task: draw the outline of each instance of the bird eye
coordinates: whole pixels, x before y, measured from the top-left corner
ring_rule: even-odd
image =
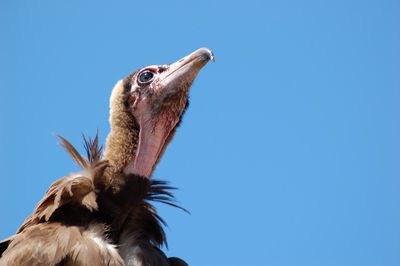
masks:
[[[140,84],[144,84],[148,83],[152,81],[154,77],[154,73],[150,71],[146,71],[144,72],[143,72],[139,75],[138,80]]]

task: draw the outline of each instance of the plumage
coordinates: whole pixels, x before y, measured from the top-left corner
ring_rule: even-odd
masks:
[[[167,145],[171,140],[188,104],[188,94],[190,86],[200,70],[213,56],[210,50],[202,48],[171,65],[150,66],[133,73],[115,85],[110,100],[110,119],[111,131],[107,139],[106,149],[102,157],[102,148],[98,143],[98,134],[93,140],[84,138],[84,146],[87,157],[82,156],[65,138],[59,136],[61,144],[81,169],[79,173],[74,173],[59,179],[52,184],[32,214],[25,221],[15,235],[0,242],[0,265],[144,265],[188,265],[179,258],[168,258],[159,248],[167,243],[163,226],[165,222],[157,213],[151,202],[159,202],[183,209],[177,205],[172,192],[173,188],[167,182],[151,178],[152,173]]]

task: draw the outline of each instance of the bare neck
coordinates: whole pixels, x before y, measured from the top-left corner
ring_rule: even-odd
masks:
[[[166,124],[166,122],[162,119],[157,121],[153,121],[150,119],[146,120],[145,118],[139,121],[140,129],[138,145],[135,154],[132,158],[129,163],[124,169],[124,173],[129,174],[134,174],[146,177],[150,177],[160,156],[163,149],[166,144],[166,141],[171,131],[171,126]]]
[[[104,159],[108,160],[110,166],[106,170],[106,175],[111,183],[118,183],[118,175],[123,174],[134,174],[146,177],[150,177],[161,154],[165,148],[166,142],[169,142],[171,133],[176,125],[177,121],[171,121],[160,116],[158,120],[152,120],[150,116],[142,115],[137,122],[125,104],[126,100],[124,93],[123,82],[119,81],[115,86],[112,93],[110,102],[110,121],[111,131],[107,139],[106,148],[104,154]],[[148,115],[151,112],[143,112]]]

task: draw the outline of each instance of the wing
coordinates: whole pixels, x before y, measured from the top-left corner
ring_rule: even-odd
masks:
[[[85,147],[88,155],[87,159],[80,155],[74,147],[64,138],[60,136],[61,144],[67,151],[76,163],[82,168],[82,172],[69,175],[59,179],[52,184],[41,201],[38,204],[33,214],[28,217],[18,231],[21,232],[28,227],[40,223],[51,221],[55,214],[60,215],[56,211],[61,211],[64,206],[69,205],[92,212],[98,209],[98,205],[96,201],[96,192],[95,183],[101,179],[104,171],[108,164],[107,161],[101,160],[100,156],[102,148],[98,146],[98,138],[96,134],[94,141],[84,138]]]
[[[75,174],[61,178],[53,183],[42,200],[38,204],[33,214],[28,217],[18,231],[21,232],[28,227],[37,224],[50,221],[58,211],[67,205],[70,204],[84,207],[90,211],[94,211],[98,208],[96,200],[95,188],[91,176],[86,174]]]
[[[75,226],[67,226],[60,223],[41,223],[29,227],[20,233],[14,236],[12,240],[0,259],[0,266],[11,265],[27,265],[31,266],[48,265],[105,265],[120,266],[124,265],[123,261],[119,255],[116,248],[106,240],[104,232],[105,230],[102,225],[92,225],[86,228]]]
[[[13,239],[16,236],[12,236],[8,238],[1,241],[0,242],[0,257],[1,257],[3,253],[8,247],[10,243]]]
[[[170,264],[170,266],[188,266],[188,264],[183,260],[179,258],[175,257],[172,257],[168,258],[168,260]]]
[[[108,243],[104,230],[94,230],[95,226],[102,228],[102,224],[95,224],[95,220],[90,214],[96,211],[98,207],[96,196],[96,183],[101,181],[107,162],[100,159],[101,149],[98,145],[97,135],[94,141],[85,139],[85,147],[88,155],[87,159],[80,155],[74,147],[65,139],[60,137],[61,143],[76,163],[82,168],[82,172],[68,175],[54,182],[50,187],[43,198],[38,204],[32,215],[27,218],[16,234],[0,242],[0,265],[53,265],[60,262],[66,263],[70,260],[73,264],[86,265],[104,265],[122,265],[122,261],[114,246]]]

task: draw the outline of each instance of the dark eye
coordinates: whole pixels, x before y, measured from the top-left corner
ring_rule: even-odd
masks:
[[[150,71],[144,71],[146,72],[142,72],[139,76],[138,79],[139,83],[144,84],[149,83],[154,77],[154,73]]]

